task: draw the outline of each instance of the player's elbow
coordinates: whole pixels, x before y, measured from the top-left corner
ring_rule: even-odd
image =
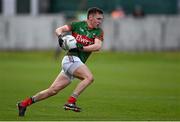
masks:
[[[55,30],[56,35],[59,35],[65,32],[67,32],[71,31],[71,28],[67,25],[62,26],[60,27]]]
[[[58,36],[64,32],[64,31],[63,27],[60,27],[55,30],[55,34]]]
[[[59,35],[60,31],[60,28],[58,28],[55,30],[55,34],[58,35]]]

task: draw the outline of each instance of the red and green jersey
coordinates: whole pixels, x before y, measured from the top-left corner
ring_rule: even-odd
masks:
[[[95,37],[96,38],[97,38],[101,40],[102,42],[103,40],[103,30],[100,28],[96,28],[90,29],[89,30],[88,25],[86,21],[82,21],[78,22],[72,22],[70,26],[71,27],[72,35],[73,36],[74,36],[77,41],[77,43],[79,43],[83,45],[83,46],[87,46],[93,44],[94,44]],[[90,56],[91,52],[86,52],[78,50],[73,50],[73,49],[68,52],[68,55],[73,55],[78,56],[81,60],[81,61],[85,63],[89,56]]]

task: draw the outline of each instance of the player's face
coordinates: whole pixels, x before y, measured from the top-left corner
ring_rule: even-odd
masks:
[[[96,13],[98,14],[94,14],[91,18],[91,23],[94,28],[95,28],[99,27],[102,23],[103,22],[103,18],[104,18],[102,14]]]

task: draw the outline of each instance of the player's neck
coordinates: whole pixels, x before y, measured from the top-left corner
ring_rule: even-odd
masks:
[[[88,29],[93,29],[94,28],[92,24],[88,19],[87,21]]]

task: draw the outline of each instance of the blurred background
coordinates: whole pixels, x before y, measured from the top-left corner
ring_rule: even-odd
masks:
[[[179,50],[180,48],[180,0],[158,0],[154,1],[150,0],[98,0],[95,1],[91,0],[79,0],[77,3],[77,0],[0,0],[0,50],[40,50],[53,49],[57,47],[57,43],[55,33],[54,35],[54,30],[58,27],[64,24],[67,24],[73,20],[81,20],[86,19],[86,10],[90,7],[97,6],[104,10],[105,14],[105,18],[104,23],[102,27],[105,33],[105,38],[103,48],[104,50],[123,51],[146,51]]]

